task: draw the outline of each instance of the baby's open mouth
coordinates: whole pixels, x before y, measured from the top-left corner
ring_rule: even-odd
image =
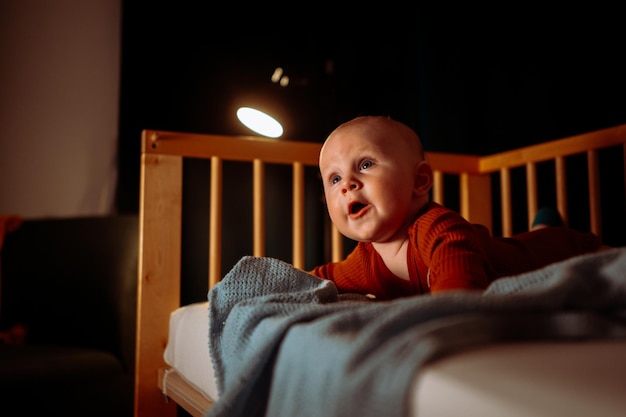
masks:
[[[366,207],[368,205],[360,202],[352,202],[349,208],[349,212],[352,216],[353,215],[357,214]]]

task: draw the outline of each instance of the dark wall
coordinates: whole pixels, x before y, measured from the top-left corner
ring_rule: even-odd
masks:
[[[626,92],[626,83],[621,75],[626,67],[620,52],[626,39],[619,26],[617,9],[586,2],[578,5],[532,7],[529,2],[522,7],[490,5],[482,10],[473,4],[451,9],[446,5],[422,11],[420,17],[424,23],[421,48],[423,60],[419,94],[424,100],[420,109],[420,129],[430,148],[481,154],[492,153],[624,123],[626,119],[626,104],[618,98]]]

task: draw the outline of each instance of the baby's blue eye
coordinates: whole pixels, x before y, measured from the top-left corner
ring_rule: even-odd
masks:
[[[359,169],[362,170],[370,168],[372,165],[373,167],[373,162],[369,160],[365,160],[367,161],[362,162]]]
[[[336,175],[331,177],[330,182],[331,184],[335,184],[341,180],[341,177]]]

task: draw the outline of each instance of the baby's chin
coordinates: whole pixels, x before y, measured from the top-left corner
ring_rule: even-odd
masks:
[[[371,230],[365,230],[355,231],[353,230],[349,233],[344,233],[340,231],[343,235],[355,241],[360,242],[383,243],[387,243],[404,239],[408,237],[408,230],[403,229],[393,232],[379,228]]]
[[[354,232],[353,230],[344,228],[337,227],[339,233],[345,237],[355,241],[364,241],[361,238],[360,234]]]
[[[360,219],[356,221],[348,221],[340,225],[337,225],[337,228],[342,235],[352,240],[360,242],[375,242],[382,237],[381,234],[383,231],[380,224],[376,224],[370,220]]]
[[[357,232],[350,231],[345,233],[340,231],[344,236],[348,237],[348,238],[358,242],[373,242],[375,241],[375,237],[372,233],[360,232],[361,233]]]

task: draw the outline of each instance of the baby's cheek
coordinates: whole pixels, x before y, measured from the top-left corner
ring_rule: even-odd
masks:
[[[331,214],[333,218],[333,220],[338,221],[343,221],[345,214],[343,210],[338,206],[333,206],[331,209]]]
[[[340,214],[337,204],[335,204],[333,200],[329,200],[327,199],[326,203],[329,213],[331,216],[331,218],[338,216]]]

